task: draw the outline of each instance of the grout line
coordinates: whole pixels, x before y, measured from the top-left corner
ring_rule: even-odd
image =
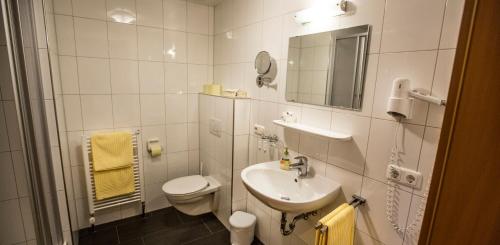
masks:
[[[109,31],[110,33],[110,25],[107,21],[105,22],[106,26],[106,39],[107,57],[111,57],[111,45]],[[115,115],[113,96],[110,96],[111,116],[113,128],[114,129],[116,128]],[[112,91],[111,78],[111,60],[107,58],[108,72],[107,76],[108,74],[107,80],[109,87],[109,91],[113,92]],[[105,13],[107,13],[107,1],[103,4],[105,4]],[[121,206],[120,208],[120,217],[121,215]],[[106,17],[107,19],[107,14]]]
[[[76,68],[76,75],[78,90],[78,99],[80,107],[80,123],[83,130],[85,127],[83,121],[84,116],[83,115],[83,106],[82,102],[81,93],[80,77],[79,75],[80,73],[78,65],[78,61],[75,57]],[[76,39],[77,41],[76,34],[76,25],[73,17],[71,20],[73,28],[73,35],[74,53],[76,58],[77,56],[78,58],[77,44]],[[64,125],[68,125],[67,121]],[[65,114],[65,121],[66,119],[66,112]],[[63,105],[64,103],[64,98],[63,100]],[[59,51],[58,54],[59,56]]]
[[[408,53],[427,52],[435,51],[450,50],[457,49],[455,48],[441,48],[437,47],[439,48],[429,49],[407,50],[396,51],[384,52],[369,52],[368,55],[388,55],[393,54]],[[239,61],[227,63],[214,63],[213,66],[227,66],[240,64],[244,64],[253,63],[253,61],[245,60],[247,61]],[[279,61],[286,61],[288,60],[284,58],[280,58]]]
[[[382,184],[386,185],[387,187],[387,183],[383,181],[377,179],[369,176],[363,176],[363,177],[379,183]],[[410,195],[412,195],[411,191],[409,191],[400,187],[398,187],[403,185],[400,185],[397,187],[397,190],[405,192]],[[411,187],[406,187],[409,188]]]
[[[117,236],[118,244],[122,243],[120,242],[120,238],[117,227],[116,225],[113,227]]]
[[[214,232],[216,233],[210,233],[209,235],[203,236],[200,237],[190,241],[182,243],[180,244],[190,244],[196,241],[197,241],[211,237],[215,234],[219,232]],[[223,231],[218,231],[221,232]]]
[[[202,218],[202,222],[205,227],[210,233],[211,234],[213,234],[214,233],[205,222]]]
[[[179,62],[167,60],[161,59],[163,60],[156,60],[142,59],[138,57],[134,59],[133,58],[113,57],[92,56],[81,55],[65,54],[58,54],[58,57],[70,57],[81,58],[96,59],[117,60],[127,61],[146,62],[156,63],[175,64],[180,64],[199,65],[212,66],[212,65],[208,63],[204,63],[188,62],[189,61],[184,62],[178,61]],[[250,62],[244,62],[247,63],[252,63]],[[137,43],[139,43],[138,40]]]
[[[214,36],[215,34],[206,33],[192,32],[188,31],[187,26],[187,22],[184,30],[174,29],[169,28],[165,27],[164,23],[163,22],[163,18],[164,14],[162,12],[162,25],[161,27],[149,25],[145,25],[137,24],[137,21],[133,23],[126,23],[114,21],[110,21],[109,19],[103,19],[88,17],[79,16],[71,14],[72,15],[66,14],[55,13],[52,15],[57,16],[62,16],[81,19],[88,20],[113,23],[126,25],[149,28],[160,29],[168,31],[183,32],[191,34],[197,34],[201,35]],[[186,9],[186,18],[187,16],[187,7]]]

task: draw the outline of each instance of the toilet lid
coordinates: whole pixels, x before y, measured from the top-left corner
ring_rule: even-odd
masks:
[[[176,178],[165,183],[162,188],[166,194],[177,195],[183,195],[192,193],[203,189],[208,186],[207,180],[203,177],[199,175],[191,175],[193,176],[188,176]]]

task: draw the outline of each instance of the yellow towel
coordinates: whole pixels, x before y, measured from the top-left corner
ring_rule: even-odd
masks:
[[[94,172],[94,179],[96,194],[96,199],[99,200],[114,197],[131,193],[135,191],[133,171],[133,167],[129,166],[124,168],[111,170],[101,171]]]
[[[317,222],[321,223],[322,225],[326,225],[329,220],[336,215],[346,207],[349,206],[347,203],[343,203],[345,204],[342,204],[334,210],[333,211],[326,215]],[[322,233],[321,234],[320,229],[317,229],[315,235],[315,245],[326,245],[328,233]]]
[[[349,205],[341,210],[338,214],[334,216],[328,221],[326,225],[328,226],[327,245],[352,245],[354,240],[354,222],[355,224],[354,218],[355,216],[354,207]]]
[[[91,139],[92,155],[94,171],[94,181],[95,185],[96,199],[99,200],[131,193],[135,191],[133,169],[133,158],[132,137],[129,132],[117,132],[113,133],[105,133],[92,135]]]
[[[94,171],[99,171],[117,169],[127,167],[132,165],[133,158],[132,137],[129,132],[113,132],[111,133],[100,133],[92,135],[91,140],[92,154]]]

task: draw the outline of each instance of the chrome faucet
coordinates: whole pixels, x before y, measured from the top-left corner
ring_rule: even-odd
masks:
[[[297,169],[298,171],[298,176],[301,177],[306,177],[308,173],[308,158],[304,156],[296,156],[298,157],[293,158],[298,160],[298,162],[290,164],[290,169]]]

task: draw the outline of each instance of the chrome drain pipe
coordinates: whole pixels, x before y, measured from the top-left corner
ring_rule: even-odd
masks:
[[[287,217],[286,212],[282,212],[281,215],[281,221],[280,228],[281,232],[284,236],[288,236],[289,235],[294,231],[296,222],[302,219],[304,220],[308,220],[311,215],[313,216],[317,215],[317,211],[310,211],[312,212],[303,213],[296,216],[293,219],[288,226],[288,230],[286,226],[287,222]]]

